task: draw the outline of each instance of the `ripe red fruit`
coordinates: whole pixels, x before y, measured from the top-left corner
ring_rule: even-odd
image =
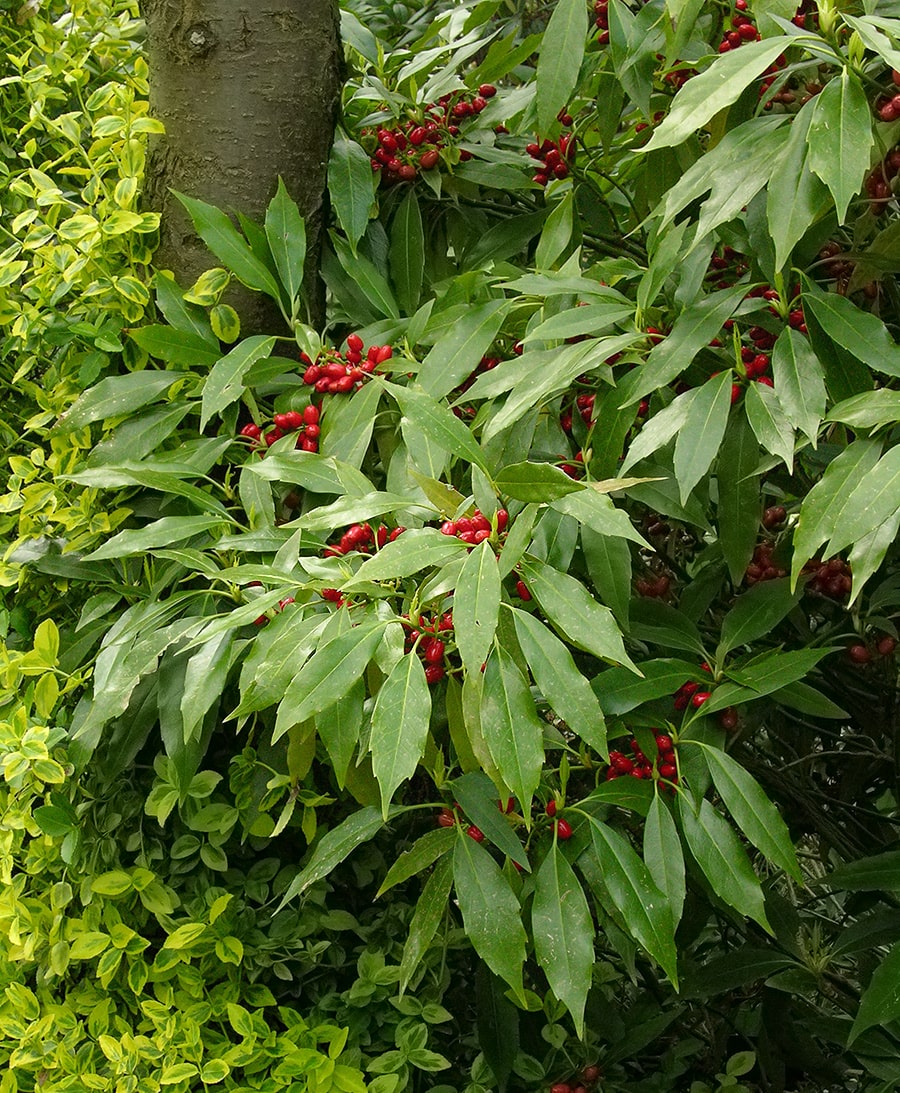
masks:
[[[364,346],[364,342],[358,333],[351,333],[347,339],[347,345],[350,350],[354,352],[361,352]]]
[[[437,683],[444,677],[445,672],[442,664],[428,664],[425,668],[425,677],[428,684],[433,685]]]
[[[443,642],[438,639],[433,639],[426,647],[424,653],[425,659],[431,664],[438,664],[442,662],[445,650],[445,646]]]
[[[439,157],[439,150],[432,148],[422,154],[419,159],[419,165],[422,169],[427,170],[433,168],[437,164]]]
[[[711,696],[710,692],[698,691],[691,696],[691,704],[696,708],[700,708],[705,703],[706,703]]]
[[[896,639],[889,635],[883,635],[876,644],[876,648],[879,655],[885,657],[891,656],[894,652],[897,644]]]
[[[671,752],[673,749],[673,745],[671,737],[667,734],[660,734],[655,737],[655,741],[658,749],[661,753]]]
[[[557,820],[555,825],[557,837],[561,840],[565,841],[571,838],[573,832],[570,824],[563,817]]]
[[[727,731],[733,731],[738,727],[739,719],[737,712],[733,707],[728,707],[719,714],[719,723],[721,727]]]
[[[516,584],[516,592],[520,599],[525,602],[531,601],[532,597],[530,592],[522,580],[518,580]]]
[[[486,99],[493,97],[496,94],[497,90],[495,86],[491,84],[483,84],[479,86],[478,91],[480,96]]]
[[[546,814],[551,818],[555,816],[557,811],[557,805],[555,800],[551,799],[546,806]]]
[[[438,826],[445,827],[451,827],[456,825],[456,818],[454,814],[451,810],[445,808],[441,810],[436,819]]]
[[[572,1093],[571,1086],[567,1083],[556,1083],[550,1088],[550,1093]]]
[[[470,825],[467,829],[466,834],[475,841],[480,843],[484,841],[485,837],[482,831],[476,825]]]
[[[854,644],[847,649],[847,655],[851,662],[860,665],[867,664],[871,659],[871,654],[868,648],[863,644]]]
[[[399,169],[397,173],[402,180],[407,181],[413,181],[417,175],[417,169],[411,164],[403,164]]]

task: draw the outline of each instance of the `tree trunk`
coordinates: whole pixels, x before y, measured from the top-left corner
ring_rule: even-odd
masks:
[[[341,59],[337,0],[141,0],[147,25],[152,115],[164,123],[167,132],[150,147],[145,194],[148,205],[162,213],[161,240],[155,265],[172,270],[181,284],[190,285],[202,271],[217,264],[195,232],[181,204],[170,194],[170,188],[260,221],[281,177],[307,221],[308,244],[305,288],[312,323],[320,327],[324,320],[324,297],[317,271],[324,219],[326,170],[340,95]],[[273,328],[275,305],[239,286],[230,301],[240,312],[245,333]]]

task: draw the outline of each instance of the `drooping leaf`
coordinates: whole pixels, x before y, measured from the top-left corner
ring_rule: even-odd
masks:
[[[307,865],[292,880],[281,901],[281,907],[303,893],[308,888],[325,877],[359,845],[372,838],[385,822],[380,809],[368,806],[351,815],[336,827],[328,831],[317,844]]]
[[[532,909],[532,930],[537,958],[556,997],[566,1005],[573,1020],[577,1035],[583,1035],[585,1002],[591,985],[594,960],[594,923],[581,885],[555,840],[535,876]]]
[[[276,338],[260,336],[248,337],[236,346],[213,366],[206,380],[203,390],[200,429],[204,429],[211,418],[240,398],[244,390],[242,381],[246,373],[256,362],[269,356],[275,344]]]
[[[531,868],[523,846],[510,823],[502,801],[498,801],[496,788],[490,778],[481,771],[472,771],[449,784],[467,819],[471,820],[495,846],[529,873]]]
[[[549,131],[561,109],[566,106],[568,98],[575,86],[585,46],[588,24],[586,6],[578,0],[560,0],[553,9],[543,37],[536,76],[536,96],[539,128],[544,134]]]
[[[177,372],[147,370],[114,377],[107,377],[81,395],[68,410],[61,415],[55,426],[57,431],[68,431],[80,428],[92,422],[125,415],[159,399],[165,391],[184,375]]]
[[[865,91],[855,73],[845,66],[839,76],[828,81],[815,99],[815,105],[807,135],[810,167],[828,187],[834,200],[839,224],[843,223],[850,200],[861,190],[874,138],[871,121],[871,111]]]
[[[381,788],[383,814],[386,818],[393,793],[400,783],[413,774],[424,751],[428,731],[431,708],[431,697],[422,662],[418,655],[411,653],[400,658],[379,690],[373,711],[370,744],[373,772]]]
[[[448,908],[450,892],[454,878],[453,858],[449,854],[440,858],[419,897],[411,922],[400,965],[399,992],[403,995],[431,943]]]
[[[896,942],[887,955],[875,969],[870,982],[863,994],[847,1043],[852,1044],[865,1030],[876,1025],[883,1025],[893,1021],[900,1015],[900,942]]]
[[[280,280],[286,291],[288,313],[293,310],[302,286],[306,253],[306,225],[297,205],[290,196],[282,178],[279,177],[276,194],[269,204],[265,214],[265,234]]]
[[[396,289],[401,309],[408,315],[413,315],[418,307],[422,288],[425,260],[425,241],[422,219],[415,188],[411,188],[397,210],[391,224],[389,257],[390,261],[391,278]]]
[[[759,460],[759,443],[744,413],[738,410],[731,414],[726,432],[720,447],[716,464],[716,478],[718,497],[718,527],[719,539],[732,581],[735,585],[739,583],[751,559],[756,544],[759,522],[759,476],[755,473]]]
[[[535,708],[528,684],[515,662],[502,646],[498,646],[488,659],[484,676],[480,724],[486,745],[501,777],[518,800],[525,815],[529,814],[531,799],[539,781],[544,755],[542,743],[543,727]]]
[[[440,338],[422,363],[418,378],[423,389],[434,398],[440,398],[448,394],[473,372],[497,335],[509,305],[505,300],[492,300],[470,309],[445,337]]]
[[[664,804],[660,793],[655,793],[644,826],[643,855],[648,870],[658,889],[666,895],[675,925],[680,921],[686,892],[684,859],[676,825],[671,813]]]
[[[819,425],[825,411],[826,393],[822,367],[812,350],[807,339],[790,327],[785,327],[777,341],[772,354],[773,377],[779,401],[790,423],[803,432],[815,447]]]
[[[705,474],[718,454],[728,422],[731,399],[732,375],[727,370],[707,381],[698,391],[690,406],[683,426],[676,441],[674,456],[674,468],[683,505],[695,486]]]
[[[487,657],[497,626],[501,595],[501,584],[496,555],[489,541],[485,540],[471,552],[466,559],[456,583],[453,612],[454,630],[458,649],[465,669],[470,673],[477,672]]]

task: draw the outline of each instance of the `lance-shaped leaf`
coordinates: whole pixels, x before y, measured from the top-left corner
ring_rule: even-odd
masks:
[[[572,493],[584,490],[583,484],[572,480],[564,471],[550,463],[522,462],[504,467],[496,476],[496,485],[501,492],[515,499],[530,502],[541,502],[552,501]]]
[[[800,598],[800,591],[790,592],[788,579],[777,579],[759,583],[737,599],[722,621],[720,642],[717,652],[717,658],[722,658],[733,649],[756,640],[770,633],[779,622],[785,617]]]
[[[448,908],[450,892],[454,879],[453,858],[445,856],[438,861],[419,898],[411,922],[400,965],[399,992],[403,994],[432,941]]]
[[[789,421],[806,435],[815,447],[817,439],[818,428],[825,411],[826,393],[822,366],[810,347],[808,339],[790,327],[785,327],[775,345],[772,357],[773,377],[779,400]]]
[[[845,66],[838,77],[828,81],[822,91],[815,98],[815,105],[807,136],[810,167],[828,187],[834,200],[839,224],[843,223],[850,200],[860,191],[869,162],[871,148],[874,142],[871,109],[865,92],[857,76]]]
[[[522,576],[529,589],[555,628],[576,646],[594,655],[629,667],[640,675],[625,651],[622,635],[610,610],[597,602],[577,579],[558,571],[527,555],[520,565]]]
[[[543,725],[537,714],[528,684],[513,659],[502,647],[498,645],[488,659],[484,675],[480,721],[484,740],[501,777],[518,800],[525,815],[529,814],[532,796],[538,784],[544,757],[542,742]]]
[[[686,892],[685,867],[681,845],[676,826],[670,811],[663,803],[661,795],[656,792],[650,805],[644,827],[643,853],[647,868],[656,885],[667,897],[675,926],[680,921]]]
[[[281,907],[304,892],[309,887],[325,877],[359,845],[372,838],[385,822],[379,808],[368,806],[353,814],[336,827],[327,832],[317,844],[307,865],[292,880],[281,901]]]
[[[777,395],[774,389],[762,384],[750,383],[744,399],[744,404],[748,420],[758,441],[764,450],[781,458],[790,472],[793,468],[794,440],[793,430]]]
[[[826,335],[860,361],[876,371],[895,377],[900,376],[900,345],[893,338],[884,323],[875,315],[858,307],[851,301],[834,293],[824,293],[804,277],[803,282],[803,308],[809,310]]]
[[[759,477],[755,472],[759,462],[759,443],[742,409],[739,408],[730,415],[729,425],[720,448],[716,465],[716,477],[718,496],[717,520],[719,540],[733,583],[738,584],[751,560],[757,537],[759,522]]]
[[[351,581],[346,582],[344,587],[349,588],[356,584],[372,581],[393,580],[409,576],[431,566],[441,566],[465,555],[468,547],[456,537],[444,535],[434,528],[410,529],[385,546],[364,562]]]
[[[536,75],[536,92],[539,128],[543,134],[550,129],[558,113],[565,105],[577,81],[581,59],[584,53],[587,30],[587,8],[581,0],[560,0],[554,7],[544,33]]]
[[[445,336],[440,338],[423,362],[419,374],[419,381],[424,389],[436,399],[445,396],[470,375],[489,348],[499,330],[509,305],[506,300],[493,300],[468,310],[465,315]]]
[[[478,466],[487,474],[488,472],[483,452],[469,429],[442,403],[425,392],[385,382],[384,386],[399,405],[403,415],[415,430],[423,434],[443,451],[449,452]]]
[[[883,524],[894,519],[900,506],[900,447],[895,446],[889,449],[867,475],[853,487],[842,509],[840,521],[834,529],[826,549],[826,555],[832,555],[869,535]]]
[[[770,235],[774,243],[776,268],[782,269],[787,263],[793,248],[817,220],[829,212],[831,205],[829,191],[809,167],[809,148],[806,138],[814,104],[813,100],[801,109],[792,122],[784,153],[775,164],[768,183],[766,212]]]
[[[497,560],[489,541],[485,540],[468,555],[457,580],[453,606],[454,631],[459,652],[465,668],[469,673],[477,672],[487,657],[497,626],[501,594],[501,584]]]
[[[732,373],[725,371],[707,381],[699,390],[691,404],[683,426],[677,438],[674,455],[674,468],[682,504],[684,504],[694,487],[706,473],[719,451],[728,421],[731,401]]]
[[[200,429],[204,429],[211,417],[220,412],[241,397],[244,390],[242,380],[247,371],[258,361],[270,355],[276,341],[274,337],[253,336],[242,341],[214,365],[210,372],[203,389]]]
[[[654,882],[647,867],[630,845],[617,831],[593,817],[589,816],[593,846],[605,887],[610,899],[632,935],[660,965],[677,988],[677,972],[672,911],[667,899]]]
[[[326,709],[345,695],[369,663],[383,635],[383,623],[371,622],[353,628],[330,641],[315,653],[304,665],[290,683],[279,707],[272,739],[277,740],[293,725],[304,721]]]
[[[375,179],[369,156],[357,142],[342,138],[334,141],[330,155],[328,173],[329,198],[339,222],[354,249],[366,230],[375,198]]]
[[[397,662],[378,692],[372,716],[372,728],[370,742],[373,771],[381,791],[383,814],[386,818],[392,794],[401,782],[412,775],[424,751],[428,731],[431,708],[431,696],[420,656],[411,653],[404,656]]]
[[[80,428],[89,423],[128,414],[160,398],[164,392],[183,376],[177,372],[147,370],[114,377],[107,377],[81,395],[65,413],[61,415],[55,427],[55,431],[67,431]]]
[[[525,850],[510,824],[507,814],[498,807],[497,791],[491,779],[481,771],[473,771],[448,784],[464,813],[483,833],[489,841],[529,873],[531,869]]]
[[[391,277],[396,288],[399,302],[404,312],[412,316],[418,307],[422,287],[425,258],[425,243],[422,219],[415,188],[410,187],[406,196],[395,214],[391,225],[389,254]]]
[[[223,527],[222,517],[208,516],[174,516],[161,518],[139,529],[131,529],[118,533],[84,559],[88,561],[124,557],[137,553],[147,553],[160,546],[170,546],[195,537],[215,527]]]
[[[325,745],[338,786],[343,789],[354,751],[359,741],[363,722],[365,694],[365,683],[363,679],[357,679],[343,696],[315,716],[316,732]]]
[[[716,894],[740,914],[755,919],[768,933],[772,932],[766,917],[762,889],[738,837],[734,830],[721,814],[704,798],[697,812],[687,794],[679,794],[679,816],[682,830],[690,852]]]
[[[900,1014],[900,942],[896,942],[884,959],[876,968],[869,983],[860,1001],[860,1005],[848,1038],[849,1045],[865,1030],[876,1025],[884,1025],[895,1020]]]
[[[287,293],[289,312],[301,290],[306,252],[306,227],[298,207],[289,194],[283,180],[279,177],[276,195],[268,205],[265,216],[265,234],[280,280]]]
[[[777,810],[758,784],[743,766],[722,750],[701,744],[706,761],[717,790],[724,804],[746,837],[771,862],[799,881],[801,877],[794,848],[786,824]]]
[[[535,682],[552,708],[574,732],[604,757],[608,755],[604,717],[598,700],[588,681],[577,668],[567,647],[532,614],[512,608],[519,643]]]
[[[460,833],[453,855],[454,884],[466,934],[478,954],[497,976],[506,981],[520,999],[524,1001],[522,976],[526,937],[522,923],[519,902],[491,855],[474,840]]]
[[[582,886],[555,840],[535,876],[532,909],[532,928],[537,958],[556,997],[566,1005],[572,1017],[578,1035],[583,1036],[585,1003],[591,984],[594,959],[594,924]]]
[[[420,837],[407,851],[403,852],[390,868],[376,894],[376,898],[396,885],[402,883],[430,866],[454,848],[456,835],[452,828],[438,827]]]

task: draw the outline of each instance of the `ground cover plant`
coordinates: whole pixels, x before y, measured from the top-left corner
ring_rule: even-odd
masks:
[[[322,268],[330,304],[326,330],[301,322],[305,226],[282,180],[260,225],[179,195],[216,265],[191,286],[149,268],[155,220],[138,205],[147,119],[137,11],[100,2],[1,15],[15,97],[4,131],[3,370],[11,405],[5,421],[2,874],[4,1029],[0,1091],[45,1088],[432,1091],[892,1090],[898,1083],[897,615],[898,227],[900,18],[889,2],[840,11],[829,5],[560,1],[546,9],[490,1],[441,7],[347,5],[343,18],[348,80],[328,177],[333,224]],[[233,281],[270,298],[292,331],[245,330],[227,295]]]

